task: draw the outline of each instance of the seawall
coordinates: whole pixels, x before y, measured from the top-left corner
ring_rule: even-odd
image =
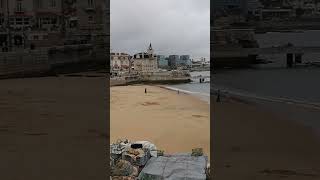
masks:
[[[169,78],[161,79],[157,78],[159,79],[138,79],[134,80],[116,79],[110,79],[110,86],[122,86],[138,84],[172,84],[187,83],[191,82],[191,79],[189,78]]]
[[[33,50],[23,50],[16,52],[0,52],[0,78],[32,77],[48,75],[52,74],[69,73],[77,72],[86,71],[94,69],[106,69],[108,56],[106,50],[103,46],[94,46],[90,44],[84,44],[80,45],[71,45],[59,46],[47,48],[41,48]]]

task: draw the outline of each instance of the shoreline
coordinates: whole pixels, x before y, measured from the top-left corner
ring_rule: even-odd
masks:
[[[203,148],[205,154],[210,158],[210,105],[193,96],[185,93],[178,94],[171,90],[154,85],[133,85],[123,87],[119,86],[111,87],[111,113],[111,127],[110,138],[111,142],[116,142],[116,140],[125,138],[134,141],[145,140],[154,143],[158,148],[169,154],[173,153],[190,152],[194,148]],[[147,94],[143,93],[145,88],[147,88]]]
[[[199,92],[194,92],[186,90],[173,87],[163,85],[159,85],[158,87],[171,91],[176,92],[183,93],[197,98],[198,99],[207,103],[210,105],[210,94],[207,94]],[[208,96],[208,99],[205,99],[204,96]]]
[[[312,102],[297,100],[298,99],[283,98],[270,96],[254,95],[256,94],[243,93],[235,91],[226,90],[222,90],[218,88],[212,88],[213,93],[212,91],[211,93],[217,94],[218,90],[220,90],[220,94],[222,98],[223,97],[227,99],[232,99],[241,102],[245,101],[257,104],[260,103],[280,103],[289,105],[293,105],[298,107],[307,108],[318,110],[320,110],[320,103],[316,102]]]

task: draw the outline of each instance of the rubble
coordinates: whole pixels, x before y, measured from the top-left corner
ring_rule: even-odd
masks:
[[[207,164],[207,157],[203,154],[203,150],[200,148],[192,149],[192,153],[176,154],[171,155],[165,154],[163,150],[158,150],[155,145],[147,141],[139,141],[131,143],[129,140],[118,140],[117,142],[110,145],[111,173],[110,179],[115,180],[137,180],[135,179],[144,180],[151,179],[158,180],[156,179],[187,180],[204,180],[210,178],[210,164]]]
[[[129,148],[122,154],[122,159],[126,160],[133,164],[137,166],[144,166],[148,160],[149,160],[151,156],[150,155],[150,151],[148,149],[142,148],[137,149]]]
[[[203,149],[201,148],[194,148],[196,149],[192,149],[192,154],[190,155],[195,156],[203,156]]]
[[[125,176],[136,177],[138,174],[138,168],[133,166],[130,162],[123,160],[119,160],[116,164],[115,166],[111,167],[111,175],[114,176]]]

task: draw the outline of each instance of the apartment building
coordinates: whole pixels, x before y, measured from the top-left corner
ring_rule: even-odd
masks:
[[[102,40],[106,37],[106,0],[0,0],[0,46],[4,44],[11,44],[14,46],[28,46],[32,44],[36,46],[44,46],[61,45],[66,44],[70,39],[74,43],[85,43]]]
[[[110,56],[110,64],[112,73],[120,74],[118,73],[122,72],[128,72],[130,67],[130,55],[126,53],[111,53]]]
[[[90,41],[99,41],[99,40],[103,41],[106,36],[107,31],[106,27],[107,19],[107,15],[106,0],[82,0],[74,1],[71,3],[67,3],[65,0],[64,6],[65,10],[64,14],[66,18],[66,30],[68,35],[71,39],[85,41],[83,42]]]

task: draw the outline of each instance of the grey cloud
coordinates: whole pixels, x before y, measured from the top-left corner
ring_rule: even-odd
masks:
[[[210,53],[210,0],[111,0],[111,50],[125,52],[132,54],[142,51],[145,51],[151,41],[156,53],[165,55],[176,54],[180,55],[184,54],[188,54],[194,57],[204,57],[208,58]]]

